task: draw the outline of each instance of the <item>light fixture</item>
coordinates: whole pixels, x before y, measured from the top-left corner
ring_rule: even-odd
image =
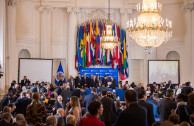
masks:
[[[106,27],[106,34],[100,38],[100,41],[102,48],[107,49],[114,49],[118,44],[118,40],[117,36],[114,36],[114,32],[112,32],[112,28],[113,24],[110,19],[110,0],[109,0],[109,4],[108,15],[108,20],[105,25]]]
[[[155,47],[159,47],[162,43],[167,42],[172,36],[172,21],[167,20],[169,19],[164,20],[161,16],[162,4],[158,3],[157,0],[143,0],[142,6],[142,8],[140,2],[137,6],[137,10],[138,14],[137,21],[135,17],[134,19],[127,22],[127,28],[129,32],[129,36],[137,43],[141,46],[145,47],[145,50],[149,52],[151,52],[153,51]]]

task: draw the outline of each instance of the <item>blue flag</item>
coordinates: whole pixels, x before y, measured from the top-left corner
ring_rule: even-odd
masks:
[[[55,83],[57,86],[60,80],[64,82],[62,83],[65,83],[65,77],[63,69],[61,62],[60,62],[57,72],[57,74],[55,79]]]

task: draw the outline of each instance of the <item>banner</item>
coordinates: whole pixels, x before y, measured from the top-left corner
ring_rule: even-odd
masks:
[[[116,87],[118,84],[118,69],[106,68],[84,68],[86,69],[82,69],[81,68],[80,73],[82,77],[85,72],[86,74],[86,76],[89,77],[92,75],[90,74],[97,75],[95,76],[100,75],[100,79],[104,78],[104,75],[109,75],[109,77],[110,79],[112,75],[116,81]]]

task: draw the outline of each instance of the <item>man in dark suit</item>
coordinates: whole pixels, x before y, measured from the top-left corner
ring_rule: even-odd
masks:
[[[167,90],[166,94],[166,98],[162,99],[157,105],[157,110],[159,115],[160,113],[160,121],[162,122],[166,120],[168,120],[169,116],[170,116],[171,112],[174,108],[175,111],[176,107],[176,102],[173,101],[174,97],[174,94],[172,89],[168,89],[170,90]]]
[[[27,107],[32,101],[33,100],[27,97],[26,96],[26,92],[22,92],[22,98],[18,98],[16,101],[15,103],[14,101],[14,103],[16,107],[16,114],[23,114],[25,116],[26,115],[26,111]]]
[[[25,75],[23,80],[21,80],[21,84],[23,87],[26,83],[30,83],[30,82],[29,78],[28,80],[26,76]]]
[[[147,99],[145,94],[146,94],[144,90],[139,90],[138,93],[138,100],[139,98],[138,104],[146,108],[147,110],[147,121],[148,125],[146,126],[152,126],[152,125],[155,121],[153,110],[153,108],[152,104],[146,102],[146,98]]]
[[[47,91],[47,84],[42,84],[44,85],[40,88],[40,92],[46,93]]]
[[[75,84],[75,88],[81,88],[81,74],[79,72],[78,75],[76,78]]]
[[[82,78],[82,87],[89,87],[89,81],[88,76],[87,78],[85,73]]]
[[[114,103],[115,102],[111,99],[107,97],[107,91],[102,91],[101,97],[102,96],[101,102],[103,105],[103,109],[102,120],[105,124],[107,126],[112,126],[113,122],[114,124],[115,117],[114,113],[116,113],[116,109]]]
[[[93,88],[90,94],[84,97],[84,99],[83,103],[86,108],[86,112],[88,112],[88,106],[90,102],[94,100],[95,97],[97,92],[96,88]]]
[[[126,124],[133,126],[147,126],[147,110],[143,107],[137,104],[137,95],[135,91],[133,90],[129,90],[125,91],[125,99],[127,107],[124,111],[121,112],[115,124],[115,126],[126,126]]]
[[[32,87],[31,90],[33,93],[37,93],[35,92],[40,93],[40,90],[39,83],[36,83],[35,86]]]
[[[70,88],[70,90],[71,92],[73,88],[74,90],[75,86],[75,81],[72,75],[70,75],[70,79],[68,80]]]
[[[11,114],[7,113],[4,113],[2,116],[2,118],[0,122],[0,126],[12,126],[12,124],[10,122],[11,118]]]
[[[55,93],[56,91],[58,95],[61,95],[61,93],[63,90],[63,83],[59,82],[61,83],[58,83],[58,85],[55,90]]]
[[[94,75],[92,80],[90,82],[90,87],[94,88],[92,87],[96,88],[99,87],[98,84],[97,80],[95,75]]]
[[[61,108],[65,109],[65,106],[64,102],[62,102],[63,99],[61,95],[60,94],[57,98],[57,102],[55,104],[55,108],[56,112],[59,108]]]
[[[70,86],[66,85],[65,90],[64,89],[61,93],[61,95],[63,99],[62,101],[65,105],[66,107],[66,104],[70,98],[72,93],[70,90]]]
[[[187,95],[193,91],[193,90],[190,86],[190,82],[186,82],[185,85],[187,86],[183,88],[181,92],[183,94]]]
[[[57,111],[57,114],[53,115],[56,117],[58,124],[57,122],[57,126],[64,126],[65,125],[64,118],[65,112],[63,108],[59,108]]]
[[[111,78],[111,84],[112,82],[111,87],[113,89],[115,89],[116,85],[116,81],[112,75]]]
[[[103,84],[106,88],[107,86],[107,76],[106,74],[102,80],[102,86]]]

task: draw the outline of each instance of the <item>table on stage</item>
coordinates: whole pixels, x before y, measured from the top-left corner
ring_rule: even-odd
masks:
[[[112,92],[114,92],[116,95],[117,98],[119,96],[120,101],[124,101],[124,90],[122,89],[107,89],[107,91]],[[92,89],[86,89],[85,92],[80,92],[80,94],[81,96],[90,94]],[[73,91],[79,90],[77,89],[73,89]],[[99,93],[99,89],[97,89],[97,93]]]

